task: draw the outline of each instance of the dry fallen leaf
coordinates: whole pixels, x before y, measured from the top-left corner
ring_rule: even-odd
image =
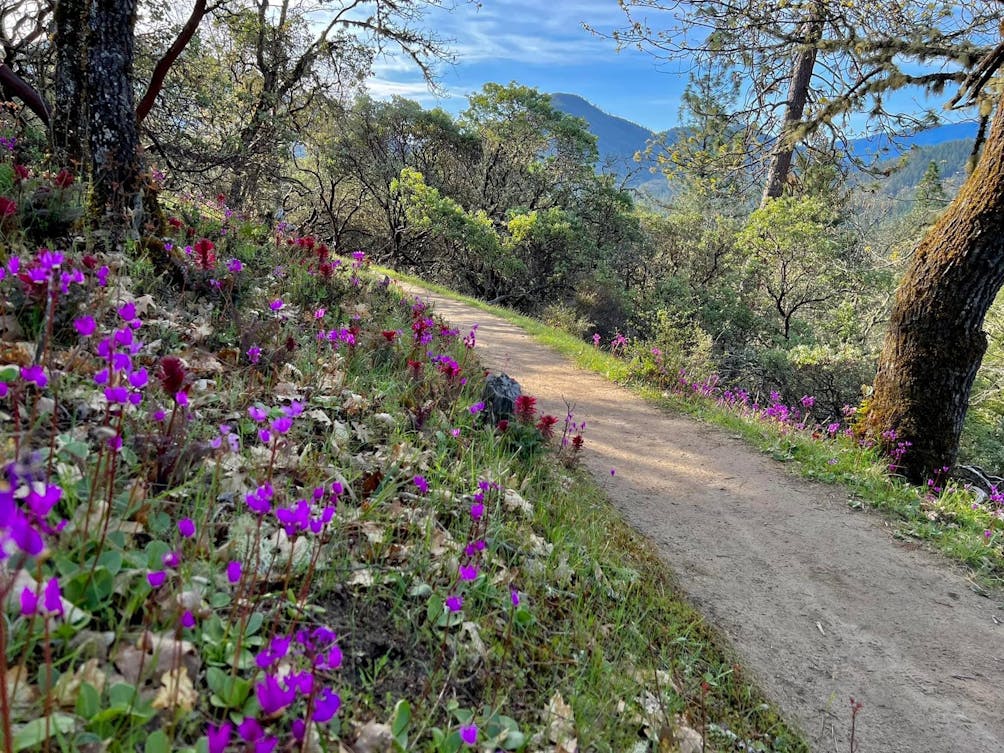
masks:
[[[548,705],[547,716],[550,721],[548,735],[551,742],[555,744],[555,753],[577,753],[577,737],[575,732],[574,713],[571,707],[564,700],[560,692],[556,692],[552,697]]]
[[[181,665],[164,674],[161,679],[162,686],[158,691],[151,704],[154,708],[161,709],[191,711],[198,699],[198,695],[185,667]]]
[[[685,724],[685,720],[681,715],[675,718],[676,727],[673,732],[674,741],[680,753],[701,753],[704,749],[704,744],[700,733]]]
[[[53,687],[53,695],[57,703],[63,708],[73,708],[77,701],[81,686],[85,683],[89,684],[100,694],[104,689],[107,679],[107,675],[100,667],[100,661],[96,658],[92,658],[79,667],[76,671],[63,673]]]
[[[13,708],[22,711],[30,708],[38,697],[38,693],[35,687],[28,682],[28,671],[24,664],[8,668],[6,675],[6,685],[7,695]]]
[[[371,721],[363,726],[353,746],[356,753],[388,753],[392,750],[393,740],[392,732],[387,725]]]

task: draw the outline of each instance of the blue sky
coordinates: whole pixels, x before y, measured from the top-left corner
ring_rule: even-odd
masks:
[[[674,126],[678,119],[680,96],[688,78],[678,65],[670,66],[635,50],[616,51],[615,42],[592,35],[581,26],[584,21],[600,29],[610,30],[623,26],[625,17],[615,0],[483,0],[481,7],[459,0],[455,8],[430,11],[425,25],[447,41],[457,64],[438,66],[439,80],[445,96],[438,97],[431,93],[412,64],[395,58],[379,61],[368,87],[375,96],[399,95],[454,112],[464,109],[467,95],[489,81],[507,83],[514,80],[546,92],[566,92],[579,94],[611,114],[621,116],[657,131]]]
[[[396,94],[457,113],[466,107],[466,96],[490,81],[507,83],[513,80],[549,93],[564,92],[579,94],[610,114],[621,116],[658,132],[675,126],[679,119],[680,98],[688,78],[684,63],[668,63],[632,48],[618,52],[613,41],[592,34],[583,28],[583,21],[605,32],[625,26],[625,17],[616,0],[484,0],[479,4],[465,0],[443,0],[447,7],[429,10],[424,25],[446,41],[457,62],[438,66],[441,95],[431,92],[412,62],[394,57],[378,60],[368,87],[375,96],[386,97]],[[928,100],[917,91],[903,91],[890,96],[890,103],[901,110],[939,109],[946,96]]]

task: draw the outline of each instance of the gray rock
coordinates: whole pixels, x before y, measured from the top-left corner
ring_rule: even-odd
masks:
[[[490,375],[487,379],[482,394],[482,401],[485,405],[485,416],[495,424],[500,420],[511,418],[514,412],[515,401],[521,394],[521,388],[518,382],[504,374]]]

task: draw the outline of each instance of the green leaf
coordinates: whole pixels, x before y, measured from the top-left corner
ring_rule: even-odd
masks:
[[[252,636],[260,629],[264,621],[264,614],[261,612],[254,612],[249,618],[245,634],[247,636]]]
[[[113,576],[118,574],[122,567],[123,563],[123,557],[119,552],[113,551],[106,551],[101,556],[98,561],[99,566],[108,570]]]
[[[67,714],[57,713],[47,717],[36,719],[29,722],[14,733],[14,753],[31,748],[40,746],[44,741],[50,737],[67,734],[74,729],[75,723],[74,717]]]
[[[398,701],[395,707],[391,722],[391,729],[392,735],[396,738],[406,730],[411,720],[411,710],[409,702],[403,699]]]
[[[109,702],[111,706],[130,706],[138,696],[136,688],[132,685],[127,683],[116,683],[109,689]]]
[[[535,619],[531,611],[525,606],[519,606],[514,613],[514,620],[517,625],[521,627],[526,627],[532,624],[535,620]]]
[[[114,591],[114,576],[106,568],[98,567],[92,575],[88,572],[82,571],[77,573],[71,578],[63,581],[63,595],[68,601],[89,611],[97,611]]]
[[[77,700],[75,708],[78,715],[85,719],[89,719],[98,713],[100,706],[100,694],[94,686],[83,681],[80,686]]]
[[[427,618],[429,622],[435,623],[439,618],[442,613],[445,605],[443,599],[437,594],[433,594],[430,598],[427,607]]]
[[[206,680],[207,684],[211,690],[222,698],[226,696],[225,688],[229,675],[224,671],[218,667],[208,667],[206,675]]]
[[[157,730],[147,736],[144,749],[145,753],[171,753],[171,743],[166,734],[163,730]]]
[[[153,540],[148,543],[145,550],[147,557],[147,568],[154,570],[160,570],[163,566],[163,558],[170,550],[170,546],[162,540]]]

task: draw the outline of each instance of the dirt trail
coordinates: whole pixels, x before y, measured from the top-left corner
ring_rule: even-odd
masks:
[[[549,412],[564,416],[565,401],[573,402],[576,418],[587,422],[585,463],[626,519],[653,542],[699,609],[730,638],[737,651],[784,713],[800,724],[817,751],[848,751],[850,696],[864,703],[856,733],[860,753],[1004,753],[1004,592],[988,598],[973,593],[961,569],[914,544],[895,540],[880,515],[850,509],[843,490],[792,477],[783,466],[714,428],[662,411],[593,373],[581,370],[513,325],[471,307],[424,292],[441,315],[464,332],[477,322],[479,355],[492,370],[508,373]]]

